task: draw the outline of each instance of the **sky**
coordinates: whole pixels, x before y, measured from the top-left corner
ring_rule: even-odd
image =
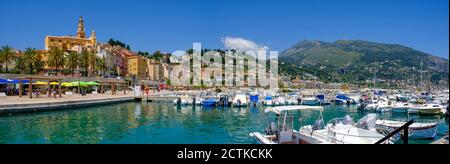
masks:
[[[131,45],[132,50],[153,52],[157,50],[164,52],[172,52],[191,48],[194,42],[202,42],[202,48],[225,48],[234,47],[228,43],[238,44],[242,43],[261,48],[276,51],[282,51],[303,40],[318,40],[332,42],[336,40],[365,40],[374,42],[400,44],[434,55],[449,59],[449,0],[291,0],[126,0],[0,0],[0,46],[8,45],[21,50],[30,47],[44,50],[44,39],[46,35],[75,35],[78,17],[83,16],[88,35],[95,29],[99,42],[105,42],[111,38],[116,39]]]

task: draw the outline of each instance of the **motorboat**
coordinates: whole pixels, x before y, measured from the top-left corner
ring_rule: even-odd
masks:
[[[409,137],[413,139],[432,139],[436,137],[437,133],[437,127],[438,123],[433,122],[429,122],[427,123],[414,123],[409,126]],[[379,131],[384,131],[391,132],[399,128],[405,124],[407,123],[402,121],[382,120],[377,120],[376,123],[376,129]]]
[[[343,118],[338,118],[331,120],[325,125],[323,119],[322,113],[323,111],[323,107],[317,106],[308,106],[301,105],[297,106],[289,106],[268,108],[264,111],[267,113],[276,113],[276,120],[271,123],[270,119],[264,135],[258,132],[250,132],[250,136],[254,138],[258,143],[265,144],[372,144],[376,143],[385,137],[385,136],[376,132],[361,128],[356,127],[351,117],[347,116]],[[313,125],[301,126],[299,130],[297,131],[293,129],[294,125],[294,117],[288,114],[289,111],[299,111],[302,110],[310,110],[319,111],[320,113],[319,117]],[[388,140],[382,143],[393,143]],[[298,119],[300,124],[302,119]]]
[[[207,99],[202,102],[202,106],[205,107],[217,106],[216,105],[217,101],[218,100],[214,98],[211,98]]]
[[[247,99],[246,95],[242,94],[237,94],[232,101],[233,106],[236,107],[244,107],[248,105]]]
[[[330,105],[331,103],[330,102],[326,100],[325,95],[321,94],[320,94],[316,96],[316,98],[318,101],[319,105]]]
[[[313,97],[305,97],[307,98],[303,98],[302,101],[302,105],[308,105],[312,106],[319,105],[319,100],[317,98]]]
[[[217,103],[217,106],[231,106],[232,103],[231,102],[228,94],[222,94],[224,93],[218,95],[219,97],[219,99]]]
[[[412,107],[411,104],[410,104],[406,102],[398,102],[393,105],[392,106],[392,112],[395,113],[407,113],[409,108]]]
[[[350,104],[351,104],[351,98],[348,97],[348,96],[341,94],[337,95],[336,95],[334,99],[334,103],[337,105]]]
[[[248,102],[252,105],[250,106],[257,106],[255,105],[259,104],[259,94],[256,92],[252,92],[254,93],[251,93],[249,97],[250,97],[250,102]]]
[[[375,110],[377,112],[385,113],[387,112],[391,112],[392,107],[391,102],[387,101],[379,101]]]
[[[188,104],[190,100],[188,95],[183,95],[183,96],[176,98],[178,99],[173,100],[173,104],[179,106],[183,106],[188,105]]]
[[[271,96],[269,95],[265,97],[264,102],[263,100],[264,105],[268,106],[272,106],[273,104],[273,100]]]
[[[286,105],[286,101],[284,97],[282,96],[276,96],[273,101],[273,104],[276,106],[282,106]]]
[[[408,114],[415,114],[417,113],[421,115],[437,115],[441,114],[442,110],[444,107],[442,105],[436,104],[423,104],[423,105],[410,108],[408,112],[410,113]]]

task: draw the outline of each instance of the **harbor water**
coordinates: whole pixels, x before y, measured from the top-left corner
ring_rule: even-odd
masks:
[[[267,125],[267,121],[263,106],[254,108],[207,108],[187,106],[183,107],[176,107],[171,104],[159,103],[141,103],[132,102],[68,110],[5,116],[0,117],[0,143],[31,143],[82,144],[156,144],[252,144],[256,142],[249,136],[249,132],[262,132]],[[405,121],[413,118],[420,122],[439,122],[437,140],[448,131],[448,120],[438,116],[423,116],[400,114],[380,114],[381,119],[387,119]],[[323,114],[325,122],[334,118],[349,115],[356,121],[367,114],[356,110],[356,106],[332,106],[326,106]],[[319,115],[317,111],[301,111],[297,114],[302,116],[302,125],[313,124]],[[411,143],[430,143],[434,140],[410,140]]]

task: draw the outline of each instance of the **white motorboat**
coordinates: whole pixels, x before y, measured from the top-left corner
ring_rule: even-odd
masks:
[[[412,107],[411,104],[410,104],[406,102],[399,102],[393,105],[392,106],[392,112],[395,113],[407,113],[409,108]]]
[[[270,95],[266,96],[264,100],[263,101],[264,105],[269,106],[275,105],[273,104],[273,100],[272,96],[268,96]]]
[[[409,136],[410,138],[419,139],[431,139],[436,137],[437,133],[437,127],[438,123],[414,123],[409,126],[409,132],[410,132]],[[376,123],[376,129],[379,130],[385,130],[389,132],[391,132],[399,128],[405,124],[406,122],[399,121],[385,120],[377,120]]]
[[[443,108],[445,108],[444,106],[437,104],[422,104],[424,105],[413,107],[411,107],[408,111],[409,114],[415,114],[417,113],[421,115],[437,115],[441,114]]]
[[[247,99],[246,95],[242,94],[237,94],[239,95],[236,95],[232,101],[232,105],[235,107],[244,107],[248,105]]]
[[[189,104],[190,100],[189,96],[185,95],[182,96],[177,98],[178,99],[173,100],[173,104],[179,106],[184,106]]]
[[[376,111],[379,112],[383,113],[390,112],[392,108],[392,107],[391,103],[386,101],[379,101],[377,107],[376,106]]]
[[[384,136],[376,132],[356,127],[352,119],[348,116],[341,118],[331,120],[327,125],[323,125],[323,115],[322,117],[323,107],[313,106],[287,106],[283,107],[275,107],[266,109],[266,113],[276,113],[277,122],[270,122],[264,134],[257,132],[250,133],[250,136],[254,137],[256,141],[262,144],[373,144],[384,138]],[[299,131],[293,130],[293,124],[294,116],[288,115],[288,111],[296,111],[299,110],[315,110],[320,111],[320,115],[315,124],[301,127]],[[391,143],[390,141],[386,141],[383,143]]]

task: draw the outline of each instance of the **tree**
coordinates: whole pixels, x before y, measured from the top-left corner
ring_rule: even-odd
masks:
[[[23,56],[18,58],[17,58],[15,62],[15,70],[19,72],[20,73],[25,73],[26,65],[25,67],[24,61],[25,61]]]
[[[8,72],[9,65],[12,65],[16,58],[15,53],[14,53],[12,48],[8,46],[3,46],[0,51],[0,61],[5,67],[5,71]]]
[[[26,73],[31,74],[37,73],[42,70],[44,66],[44,62],[42,62],[40,55],[36,53],[36,49],[32,48],[27,48],[22,57],[21,56],[22,60],[18,63],[23,64],[24,68],[23,70],[27,70],[28,72]]]
[[[59,68],[63,68],[65,64],[65,54],[63,50],[59,48],[52,48],[49,53],[48,55],[47,64],[50,67],[55,67],[56,69],[56,74],[60,71]]]
[[[106,60],[103,58],[97,58],[96,67],[97,70],[99,70],[102,76],[105,74],[106,68],[107,67],[106,64]]]
[[[70,52],[67,57],[66,68],[69,68],[71,71],[72,76],[74,76],[75,72],[75,70],[79,65],[80,58],[78,53],[76,52]]]
[[[80,65],[84,70],[84,76],[86,76],[87,77],[89,73],[89,68],[94,69],[96,64],[97,56],[96,57],[95,52],[92,52],[87,50],[83,50],[81,53],[80,58]]]

